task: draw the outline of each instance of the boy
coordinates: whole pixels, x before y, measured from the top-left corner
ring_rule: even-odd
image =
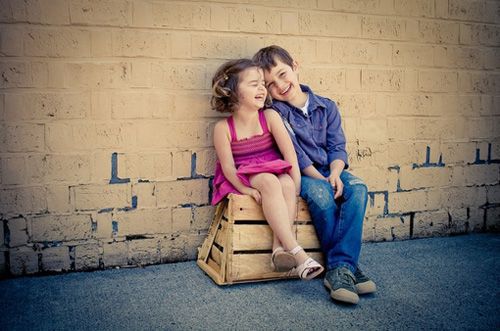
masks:
[[[302,175],[300,196],[306,201],[324,254],[327,271],[325,276],[324,283],[333,299],[357,305],[359,299],[358,295],[376,292],[376,284],[365,276],[357,266],[361,247],[362,227],[367,201],[367,189],[363,181],[344,170],[348,168],[348,162],[340,115],[335,103],[329,99],[314,94],[308,86],[298,84],[298,66],[287,51],[278,46],[270,46],[260,49],[252,59],[264,68],[265,82],[269,92],[273,99],[273,107],[282,117],[293,141]]]

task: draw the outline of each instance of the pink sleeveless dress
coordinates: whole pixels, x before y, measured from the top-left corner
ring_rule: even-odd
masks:
[[[263,111],[259,111],[259,121],[263,131],[263,134],[240,140],[237,140],[233,117],[229,117],[227,120],[231,136],[231,146],[233,157],[237,171],[237,175],[242,183],[250,187],[249,176],[261,173],[272,173],[277,175],[287,173],[293,168],[290,163],[284,160],[272,135],[268,129],[267,122]],[[213,183],[212,205],[216,204],[224,198],[227,194],[232,193],[241,194],[224,176],[220,162],[217,160]]]

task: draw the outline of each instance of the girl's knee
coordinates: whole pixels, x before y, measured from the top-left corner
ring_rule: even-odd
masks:
[[[279,178],[280,184],[284,191],[288,191],[292,190],[295,191],[295,184],[292,178],[288,175],[281,175]]]
[[[260,183],[260,190],[264,192],[269,192],[271,193],[281,189],[281,185],[280,181],[277,176],[273,174],[265,173],[266,174],[261,174]]]

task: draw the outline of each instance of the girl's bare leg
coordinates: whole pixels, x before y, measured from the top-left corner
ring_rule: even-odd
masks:
[[[288,205],[283,193],[281,182],[276,175],[268,173],[262,173],[250,177],[250,184],[260,192],[262,199],[262,208],[267,220],[275,235],[277,240],[276,244],[281,243],[285,250],[289,251],[299,245],[298,244],[292,231],[290,220],[293,221],[295,212],[293,210],[293,219],[288,212],[292,205]],[[303,263],[309,256],[302,250],[295,255],[295,257],[298,264]],[[295,209],[295,203],[292,207]]]

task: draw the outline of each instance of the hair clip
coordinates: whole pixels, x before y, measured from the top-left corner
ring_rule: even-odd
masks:
[[[228,78],[227,74],[224,74],[223,78],[226,82],[227,81],[229,77]]]

